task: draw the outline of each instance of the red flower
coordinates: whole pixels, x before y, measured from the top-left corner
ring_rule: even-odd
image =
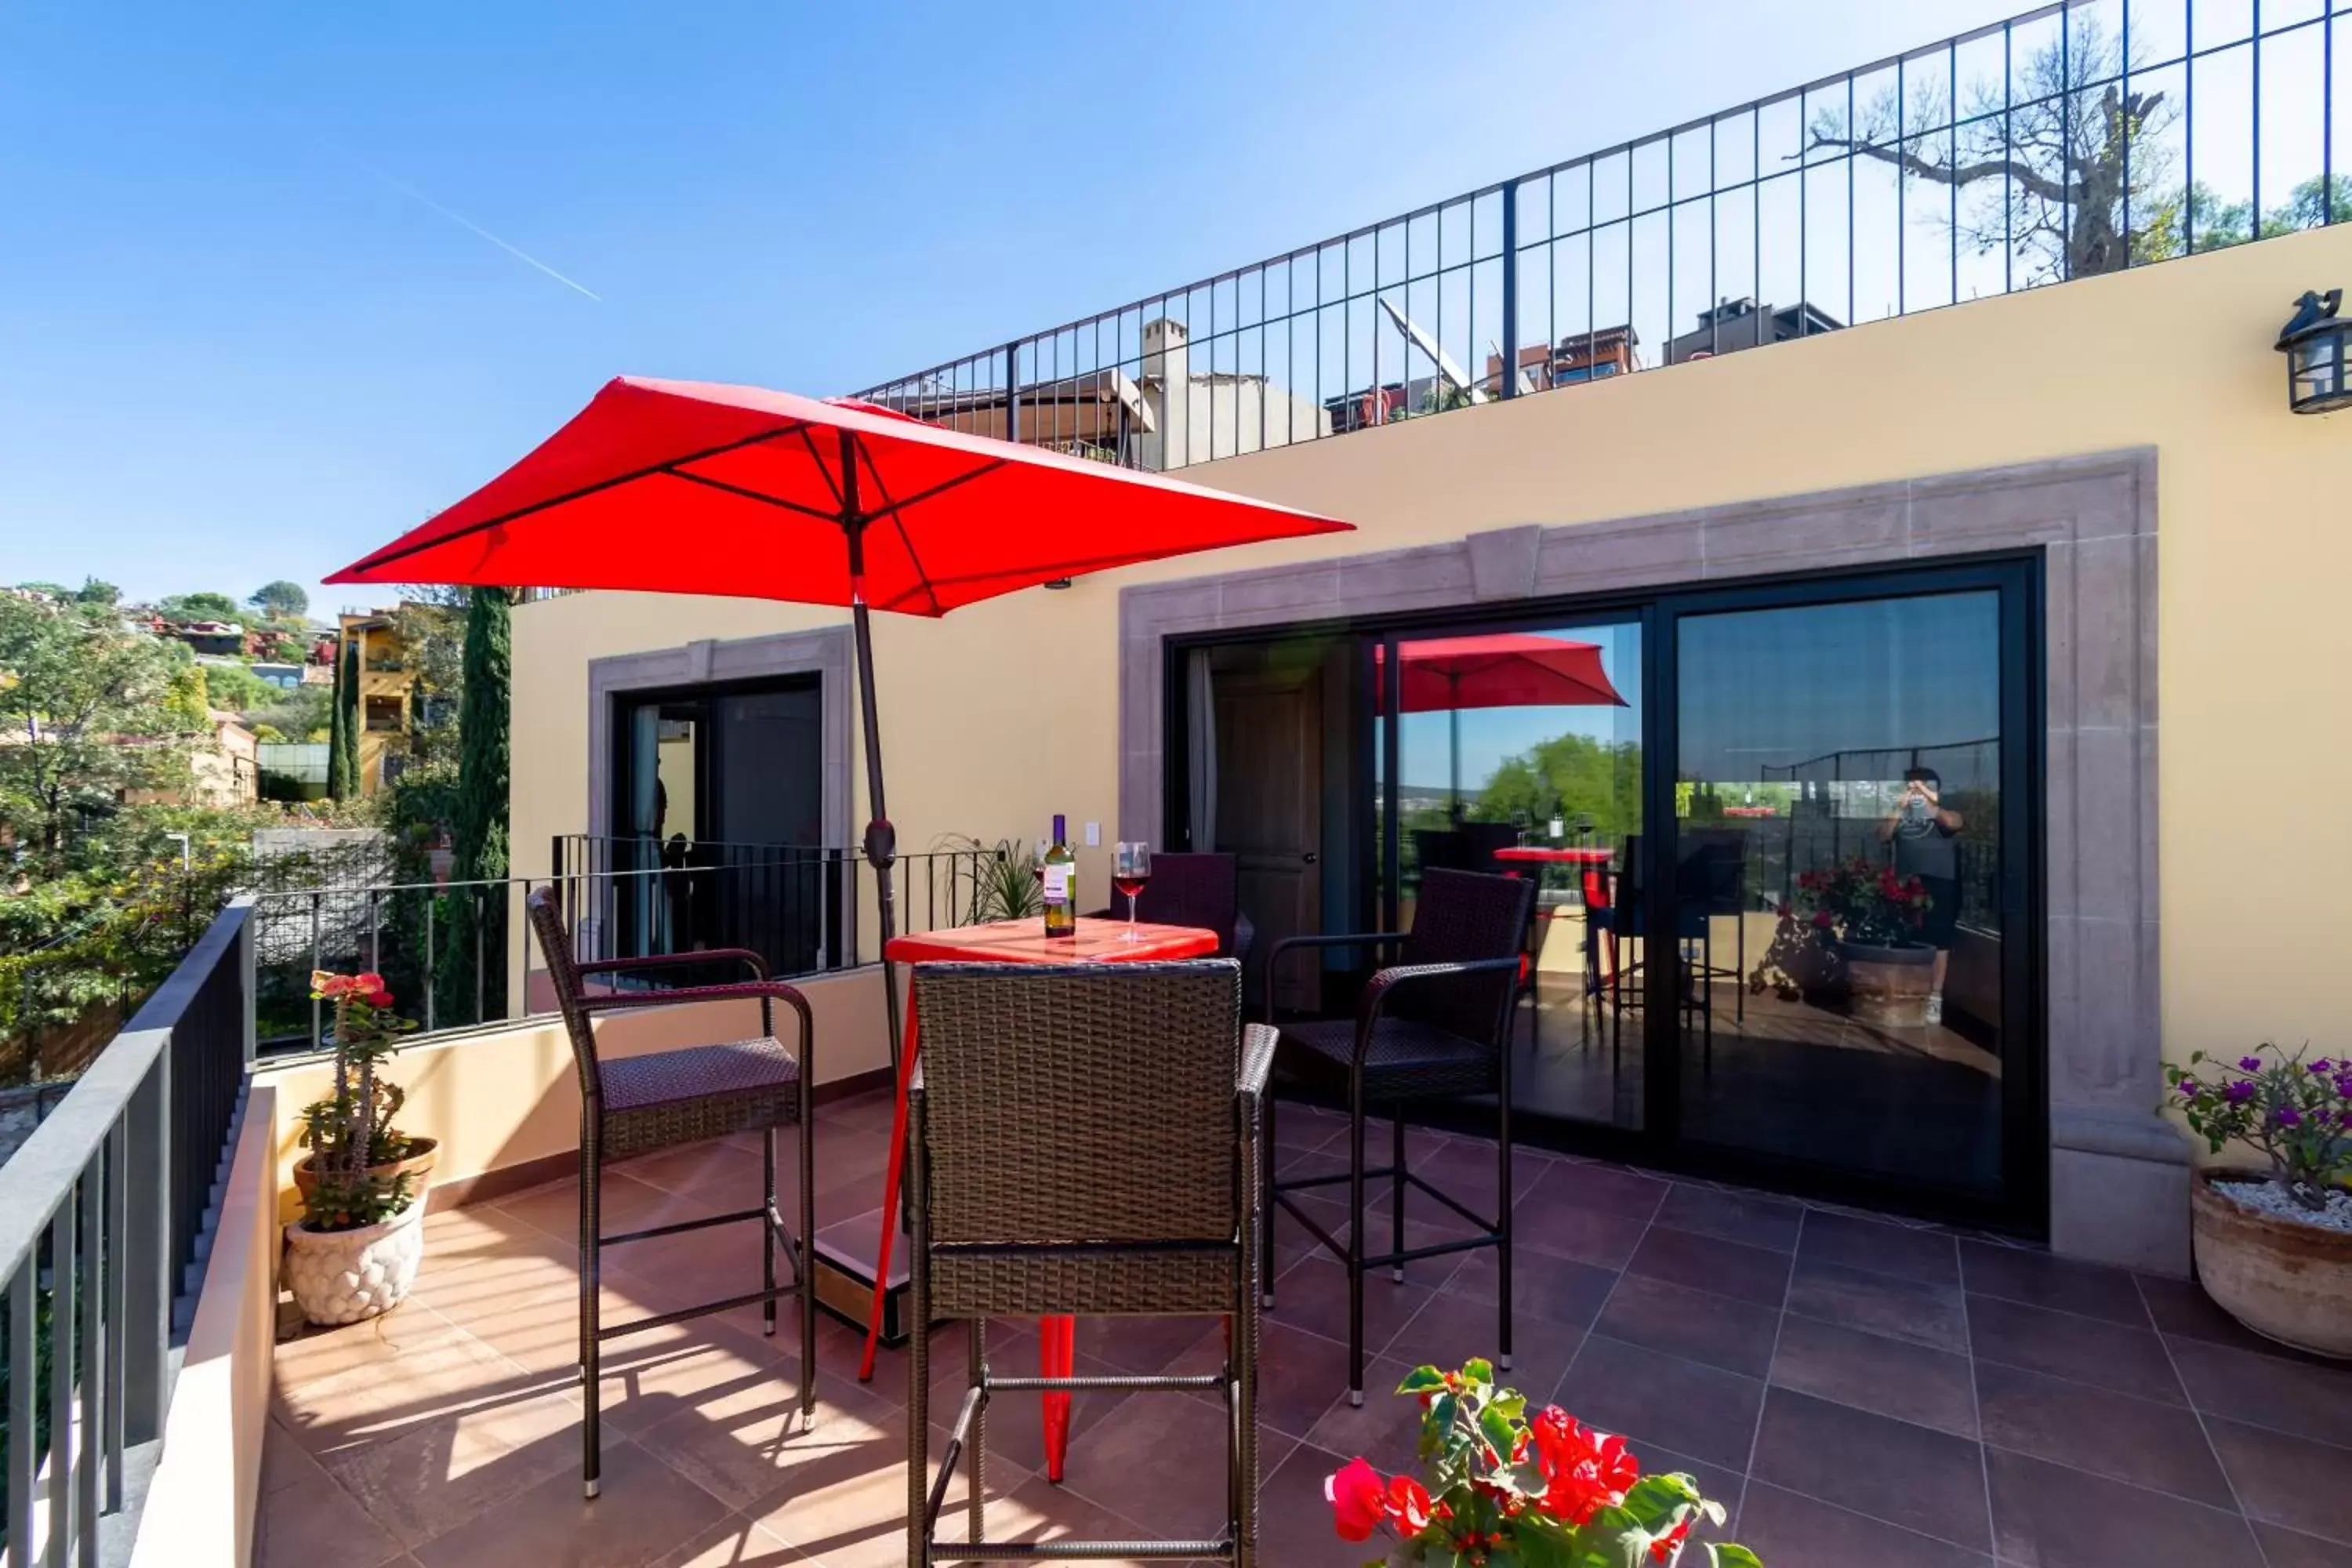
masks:
[[[1411,1476],[1398,1475],[1391,1479],[1387,1502],[1388,1515],[1402,1534],[1410,1540],[1427,1528],[1433,1517],[1431,1499],[1424,1487]]]
[[[1687,1515],[1670,1531],[1650,1543],[1649,1552],[1654,1560],[1661,1563],[1668,1561],[1688,1536],[1692,1518]]]
[[[1539,1465],[1548,1483],[1540,1503],[1545,1511],[1571,1524],[1582,1526],[1603,1506],[1617,1506],[1638,1478],[1639,1465],[1621,1437],[1586,1427],[1555,1405],[1541,1411],[1531,1422]]]
[[[1334,1510],[1335,1529],[1341,1539],[1353,1542],[1366,1542],[1387,1516],[1387,1504],[1381,1476],[1360,1456],[1326,1479],[1325,1493]]]

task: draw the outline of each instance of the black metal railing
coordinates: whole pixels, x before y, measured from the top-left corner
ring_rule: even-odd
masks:
[[[760,953],[778,978],[828,973],[875,962],[875,875],[859,850],[837,847],[700,843],[667,847],[652,839],[560,834],[551,841],[551,876],[276,889],[253,895],[255,965],[252,1000],[258,1052],[271,1056],[322,1049],[331,1012],[310,994],[313,971],[383,973],[400,1010],[427,1035],[549,1010],[552,1001],[530,991],[536,965],[521,900],[533,886],[557,885],[580,961],[740,946]],[[900,856],[893,870],[898,909],[909,930],[970,923],[982,912],[982,867],[994,849],[945,849]],[[734,970],[702,972],[690,966],[666,973],[667,987],[737,978]],[[511,995],[513,943],[522,943],[521,995]]]
[[[1463,406],[1737,351],[2352,218],[2352,122],[2339,56],[2352,51],[2352,0],[2071,0],[1419,210],[867,389],[859,395],[943,425],[1152,468],[1171,468]]]
[[[8,1562],[60,1565],[119,1560],[138,1500],[141,1451],[161,1438],[180,1342],[202,1278],[206,1230],[253,1048],[247,1007],[252,968],[250,900],[238,900],[221,914],[172,974],[0,1171],[0,1458]]]

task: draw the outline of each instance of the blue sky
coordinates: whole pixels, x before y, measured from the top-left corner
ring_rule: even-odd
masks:
[[[819,393],[846,390],[2001,16],[2008,0],[1685,0],[1668,5],[1320,3],[974,6],[551,2],[100,6],[20,0],[0,17],[0,579],[109,577],[139,595],[316,578],[486,480],[620,372],[751,382]]]

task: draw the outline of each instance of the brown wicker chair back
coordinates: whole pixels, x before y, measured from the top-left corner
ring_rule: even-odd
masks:
[[[571,1044],[583,1097],[601,1096],[601,1079],[593,1032],[583,1000],[584,990],[574,955],[572,936],[562,913],[557,889],[548,886],[530,890],[526,900],[527,916],[538,941]]]
[[[917,967],[913,985],[922,1034],[923,1152],[935,1315],[950,1318],[1019,1312],[1168,1313],[1232,1310],[1244,1178],[1238,1168],[1234,1086],[1242,1037],[1240,966],[1231,960],[1056,966],[930,963]]]
[[[1406,965],[1474,962],[1515,956],[1522,952],[1532,909],[1533,882],[1519,879],[1432,868],[1423,870],[1412,928],[1400,961]],[[1517,994],[1517,978],[1509,973],[1486,973],[1450,978],[1400,989],[1390,1007],[1391,1013],[1471,1040],[1501,1042],[1501,1022],[1507,1018]]]
[[[1156,853],[1151,857],[1150,879],[1138,900],[1138,918],[1148,922],[1212,930],[1218,937],[1217,957],[1238,957],[1235,940],[1238,913],[1238,863],[1235,855],[1222,853]],[[1126,914],[1123,900],[1113,900],[1113,917]]]

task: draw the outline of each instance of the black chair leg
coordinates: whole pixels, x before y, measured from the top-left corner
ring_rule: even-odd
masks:
[[[803,1431],[813,1431],[817,1417],[817,1304],[815,1296],[814,1244],[815,1228],[814,1187],[814,1123],[812,1074],[804,1068],[801,1076],[799,1100],[799,1233],[797,1244],[802,1377]]]
[[[601,1150],[593,1127],[584,1129],[580,1179],[580,1358],[583,1404],[583,1496],[593,1500],[600,1492],[600,1356]]]
[[[984,1524],[986,1428],[988,1399],[984,1394],[973,1415],[970,1431],[970,1466],[968,1473],[969,1541],[976,1542],[985,1541]],[[967,1387],[984,1386],[987,1377],[984,1352],[985,1319],[974,1318],[968,1323]]]
[[[1402,1253],[1405,1246],[1406,1162],[1406,1140],[1402,1104],[1391,1106],[1391,1252]],[[1401,1283],[1406,1278],[1402,1263],[1391,1265],[1392,1279]]]
[[[1498,1265],[1498,1366],[1508,1371],[1512,1364],[1513,1276],[1512,1266],[1515,1189],[1511,1118],[1512,1085],[1507,1052],[1504,1052],[1498,1097],[1497,1252]]]
[[[1363,1405],[1363,1315],[1366,1140],[1364,1089],[1360,1070],[1350,1074],[1349,1226],[1346,1263],[1349,1293],[1349,1403],[1359,1408]]]
[[[761,1142],[763,1161],[763,1201],[760,1226],[762,1241],[762,1289],[770,1293],[762,1303],[763,1334],[772,1337],[775,1331],[777,1318],[774,1292],[776,1287],[775,1224],[777,1192],[775,1128],[772,1125],[763,1131]]]

